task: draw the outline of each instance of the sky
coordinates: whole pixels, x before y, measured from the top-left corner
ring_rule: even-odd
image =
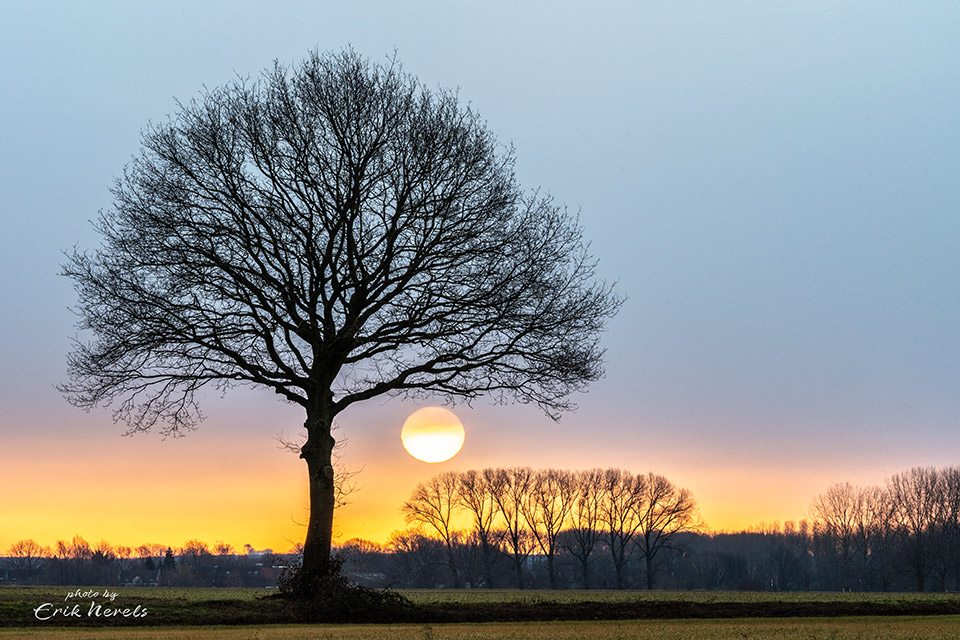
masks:
[[[191,538],[286,551],[304,537],[307,508],[306,465],[277,442],[298,437],[303,416],[265,391],[240,390],[204,396],[205,423],[184,438],[163,438],[157,433],[124,437],[107,409],[85,413],[68,405],[57,391],[75,327],[73,286],[58,274],[66,250],[98,246],[89,221],[111,204],[110,185],[140,148],[140,131],[204,90],[319,52],[351,46],[377,61],[393,54],[428,86],[455,88],[504,143],[515,145],[518,179],[578,211],[602,276],[627,300],[604,334],[606,376],[575,398],[579,408],[554,422],[530,406],[477,403],[455,409],[467,432],[463,449],[447,463],[425,464],[404,453],[399,432],[406,417],[427,402],[376,399],[340,415],[337,436],[345,440],[342,464],[359,472],[351,503],[337,514],[335,534],[381,541],[406,526],[398,508],[418,484],[443,471],[514,466],[651,470],[694,492],[707,526],[720,531],[807,517],[811,500],[835,482],[872,485],[910,467],[960,464],[960,5],[952,2],[786,1],[533,3],[354,2],[5,2],[0,13],[0,209],[3,225],[0,243],[0,551],[23,537],[48,545],[77,536],[120,544],[182,544]]]

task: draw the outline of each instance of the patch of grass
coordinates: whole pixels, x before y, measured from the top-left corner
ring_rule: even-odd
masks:
[[[960,626],[960,616],[896,617],[793,619],[580,621],[527,623],[360,625],[286,625],[243,627],[186,627],[123,629],[0,629],[0,640],[183,640],[367,640],[371,638],[388,638],[392,640],[576,640],[584,638],[607,640],[638,638],[653,640],[756,640],[774,638],[781,640],[910,640],[956,640]]]

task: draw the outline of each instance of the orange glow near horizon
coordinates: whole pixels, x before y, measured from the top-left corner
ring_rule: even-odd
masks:
[[[40,456],[34,439],[21,434],[5,441],[5,464],[0,467],[3,513],[0,522],[0,555],[18,540],[31,538],[46,547],[79,534],[92,544],[101,540],[134,548],[149,542],[177,548],[194,538],[211,545],[223,541],[242,553],[244,545],[286,553],[303,540],[309,507],[305,464],[295,456],[276,447],[268,432],[229,438],[222,422],[184,438],[162,441],[154,436],[122,438],[107,430],[85,435],[77,432],[45,440]],[[726,464],[683,450],[656,452],[657,465],[647,464],[628,443],[587,446],[570,429],[559,448],[541,447],[544,432],[532,427],[521,434],[513,424],[472,423],[471,439],[453,460],[435,465],[421,463],[403,452],[399,436],[401,419],[372,420],[363,415],[348,428],[344,462],[348,468],[363,470],[357,477],[358,489],[335,515],[334,530],[336,544],[358,537],[383,544],[392,532],[407,528],[399,509],[418,484],[443,471],[519,466],[566,468],[621,467],[639,474],[651,470],[692,491],[709,531],[734,531],[762,524],[806,519],[811,500],[835,482],[882,483],[884,475],[790,468],[759,460]],[[503,448],[504,433],[518,433],[510,447]]]

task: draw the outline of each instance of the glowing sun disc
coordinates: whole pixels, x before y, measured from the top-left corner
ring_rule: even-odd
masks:
[[[464,443],[465,431],[461,422],[453,412],[440,407],[425,407],[416,411],[407,418],[401,432],[401,442],[410,455],[424,462],[435,463],[442,462],[451,458],[458,453]]]

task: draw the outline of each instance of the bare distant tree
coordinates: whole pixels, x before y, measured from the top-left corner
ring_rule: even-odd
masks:
[[[55,563],[57,568],[58,577],[60,585],[68,584],[68,577],[70,573],[69,561],[70,555],[69,544],[62,540],[58,540],[53,547],[51,551],[51,556]]]
[[[492,566],[499,548],[499,538],[495,526],[497,507],[493,493],[492,484],[495,472],[490,469],[483,472],[472,470],[459,474],[458,496],[460,505],[469,513],[472,521],[472,529],[481,551],[485,586],[492,589]]]
[[[907,472],[896,474],[888,480],[888,487],[893,503],[894,520],[905,558],[905,567],[916,582],[917,591],[924,591],[933,566],[933,543],[931,539],[940,496],[939,477],[936,468],[914,468]]]
[[[455,533],[452,527],[452,517],[459,502],[458,487],[458,476],[456,472],[446,472],[433,477],[428,481],[417,486],[411,497],[401,508],[407,522],[426,526],[436,531],[446,548],[448,562],[454,587],[459,587],[460,583],[453,546]]]
[[[442,559],[446,554],[441,541],[437,539],[425,536],[419,531],[412,529],[402,531],[395,531],[390,534],[385,547],[391,551],[391,561],[397,565],[398,573],[403,577],[402,586],[425,587],[435,586],[435,581],[431,578],[435,565],[446,564]]]
[[[878,563],[886,562],[892,540],[893,503],[885,490],[878,487],[853,487],[847,483],[834,485],[814,500],[810,509],[814,517],[814,534],[823,566],[832,566],[836,561],[840,573],[837,586],[844,589],[874,588],[872,582]]]
[[[216,562],[213,580],[214,586],[223,586],[224,578],[233,570],[235,550],[231,544],[221,541],[215,541],[212,551],[216,556]]]
[[[958,578],[957,587],[960,588],[960,467],[948,467],[936,470],[937,476],[938,498],[933,520],[931,535],[932,543],[932,574],[935,580],[935,587],[943,591],[948,590],[948,577],[952,574]]]
[[[19,584],[31,584],[44,565],[45,560],[50,554],[32,539],[18,540],[10,546],[7,551],[9,562],[14,574],[17,578]]]
[[[211,556],[211,553],[208,544],[197,539],[192,539],[184,543],[186,544],[179,550],[180,557],[190,565],[195,566],[199,564]]]
[[[93,551],[89,543],[81,536],[75,535],[66,550],[68,555],[73,572],[73,578],[77,584],[85,584],[85,566],[93,558]]]
[[[351,564],[354,571],[364,573],[372,571],[377,557],[383,552],[383,547],[381,544],[361,538],[352,538],[341,545],[337,552],[344,558],[345,562]]]
[[[489,474],[490,488],[504,527],[503,539],[514,565],[518,589],[523,589],[523,566],[533,549],[532,535],[523,516],[524,505],[533,482],[534,472],[529,468],[521,468],[499,469]]]
[[[697,513],[697,506],[692,494],[689,490],[677,487],[663,476],[650,473],[642,481],[641,500],[636,503],[639,525],[634,540],[644,558],[647,588],[652,590],[655,579],[655,560],[660,551],[668,546],[679,533],[698,530],[701,526]]]
[[[883,487],[872,486],[859,489],[859,502],[861,511],[858,518],[856,547],[857,553],[857,566],[863,577],[862,588],[872,590],[882,588],[881,576],[892,561],[892,553],[895,542],[894,503],[889,492]]]
[[[944,547],[946,555],[944,559],[945,565],[954,571],[955,588],[960,591],[960,466],[953,466],[941,470],[943,489],[943,506],[938,525],[944,537]]]
[[[621,301],[597,278],[575,217],[549,199],[524,193],[514,177],[512,150],[503,148],[479,116],[448,91],[431,92],[394,62],[374,65],[350,49],[336,54],[313,54],[292,69],[277,65],[257,80],[239,80],[181,105],[170,121],[147,128],[141,150],[113,189],[114,205],[98,217],[103,246],[92,253],[74,251],[62,271],[76,283],[80,329],[90,333],[91,341],[77,341],[68,362],[69,382],[61,387],[71,402],[85,409],[112,404],[133,432],[159,425],[168,435],[192,428],[200,418],[196,393],[205,386],[251,385],[268,389],[304,409],[307,439],[300,452],[308,467],[311,506],[300,576],[329,571],[335,492],[333,419],[349,406],[381,396],[419,394],[469,398],[485,395],[534,403],[553,417],[572,406],[569,397],[602,374],[598,335]]]
[[[617,589],[623,589],[625,585],[624,569],[627,561],[628,547],[641,523],[637,513],[644,487],[644,479],[621,469],[606,469],[604,473],[602,483],[602,498],[600,508],[600,515],[604,528],[607,544],[615,570]]]
[[[841,588],[848,590],[853,588],[851,582],[852,566],[861,532],[859,528],[865,514],[865,505],[861,504],[864,497],[859,490],[848,483],[832,485],[827,491],[814,499],[811,508],[814,518],[814,531],[821,553],[832,555],[839,565],[840,573],[839,580]]]
[[[558,537],[564,527],[576,494],[572,473],[566,470],[548,469],[535,472],[526,497],[522,505],[522,513],[534,540],[547,561],[550,588],[555,589],[557,587],[554,562]]]
[[[118,572],[117,575],[117,581],[118,585],[123,585],[123,575],[125,570],[129,564],[133,555],[133,551],[130,546],[120,545],[114,549]]]
[[[580,563],[584,589],[590,589],[589,565],[594,549],[602,536],[601,525],[601,505],[603,497],[603,482],[604,472],[598,468],[590,470],[574,472],[575,491],[573,504],[570,514],[570,533],[571,544],[566,548]]]

